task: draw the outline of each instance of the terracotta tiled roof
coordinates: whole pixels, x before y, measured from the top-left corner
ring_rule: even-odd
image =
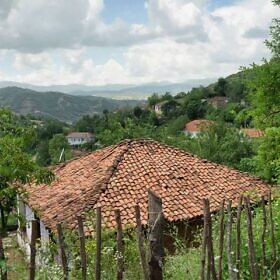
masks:
[[[48,228],[55,230],[56,223],[65,222],[71,227],[76,227],[76,215],[87,212],[97,206],[101,206],[104,226],[111,228],[115,226],[114,209],[120,209],[123,223],[128,226],[135,225],[134,218],[134,207],[137,202],[140,206],[143,225],[147,222],[147,190],[150,189],[162,198],[164,216],[169,221],[175,221],[195,218],[202,215],[202,198],[208,197],[211,203],[212,211],[217,210],[223,198],[237,201],[239,195],[245,192],[254,190],[262,194],[268,190],[269,186],[257,178],[225,166],[216,164],[199,158],[182,150],[165,145],[158,142],[146,139],[147,140],[126,140],[117,145],[108,147],[71,161],[54,169],[56,179],[49,185],[30,186],[26,187],[28,195],[28,204],[33,208],[37,209],[41,219]]]
[[[84,132],[71,132],[73,133],[69,133],[67,136],[67,138],[92,138],[94,135],[92,133]]]
[[[264,134],[264,132],[262,130],[253,128],[247,128],[245,129],[241,129],[241,130],[245,135],[249,137],[254,138],[262,137]]]
[[[201,132],[201,131],[206,129],[210,126],[214,124],[214,122],[209,120],[203,119],[199,119],[201,120],[195,120],[188,122],[185,126],[185,131],[194,132]]]

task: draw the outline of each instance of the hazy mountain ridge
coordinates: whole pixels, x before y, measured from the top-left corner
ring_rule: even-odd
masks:
[[[65,85],[57,85],[43,86],[33,85],[25,83],[20,83],[8,81],[4,81],[0,82],[0,88],[14,86],[33,90],[42,92],[51,91],[56,91],[70,94],[73,95],[89,96],[87,95],[96,96],[117,99],[145,99],[153,93],[156,92],[161,94],[166,92],[177,93],[182,91],[187,92],[193,88],[201,85],[205,86],[216,80],[214,79],[200,79],[198,80],[191,80],[181,83],[173,83],[167,82],[151,83],[139,85],[119,84],[115,84],[100,86],[91,86],[75,84]]]
[[[103,110],[115,110],[125,108],[133,107],[137,105],[142,105],[145,101],[137,100],[116,100],[102,97],[88,96],[75,96],[59,92],[40,92],[28,89],[25,89],[17,87],[7,87],[5,88],[0,88],[0,106],[6,107],[10,108],[13,112],[24,115],[29,114],[47,116],[68,122],[72,122],[77,120],[82,116],[88,114],[99,114],[103,112]]]

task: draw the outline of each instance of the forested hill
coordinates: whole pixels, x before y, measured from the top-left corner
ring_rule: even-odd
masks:
[[[24,115],[29,114],[52,117],[65,122],[73,122],[77,120],[82,116],[88,114],[99,114],[106,110],[112,111],[123,108],[130,108],[144,103],[144,101],[134,100],[118,100],[100,97],[90,96],[74,96],[58,92],[39,92],[28,89],[26,89],[15,87],[8,87],[4,88],[0,88],[0,106],[10,108],[13,112]]]

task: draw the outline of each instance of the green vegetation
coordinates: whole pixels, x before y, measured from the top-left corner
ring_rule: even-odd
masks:
[[[202,234],[200,230],[196,231],[196,234],[192,244],[197,244],[194,246],[187,246],[178,233],[178,229],[175,226],[165,230],[165,234],[172,236],[176,250],[172,252],[165,248],[164,279],[168,280],[200,279],[201,251],[201,247],[196,245],[201,243]],[[123,237],[125,268],[124,279],[138,280],[143,279],[136,236],[134,230],[126,230]],[[101,278],[110,280],[116,278],[117,272],[117,264],[116,237],[115,233],[111,231],[103,231],[102,238]],[[81,273],[79,251],[79,238],[77,232],[64,229],[65,241],[68,259],[71,270],[70,279],[81,280]],[[57,253],[57,245],[53,241],[47,249],[40,248],[40,252],[46,265],[39,267],[36,279],[61,279],[63,274],[62,269],[51,257]],[[241,279],[250,279],[249,255],[248,250],[248,243],[247,220],[245,210],[243,210],[241,217],[241,260],[240,267]],[[253,227],[255,253],[257,258],[257,262],[260,270],[261,266],[262,248],[261,238],[263,221],[263,214],[261,206],[255,206],[252,213],[253,217],[252,223]],[[86,239],[86,249],[88,260],[88,273],[94,280],[95,256],[95,238],[90,239]],[[271,267],[272,255],[271,248],[270,223],[268,218],[265,237],[266,245],[267,279],[272,279],[271,272]],[[217,268],[218,256],[219,256],[218,249],[220,226],[220,219],[219,215],[212,215],[214,254]],[[280,226],[279,222],[280,216],[280,201],[278,196],[272,203],[273,218],[275,230],[275,239],[280,240]],[[224,249],[222,265],[223,279],[228,279],[228,270],[227,255],[226,251],[228,239],[227,234],[225,234]],[[236,213],[233,209],[232,255],[235,268],[236,248]],[[18,271],[24,274],[26,267],[25,262],[20,265],[14,266],[14,274]],[[280,244],[276,241],[276,251],[279,256],[280,250]],[[267,204],[266,209],[267,216],[269,211]],[[227,213],[224,219],[226,225],[227,217]],[[90,220],[94,222],[94,218]]]
[[[14,87],[0,88],[0,102],[1,106],[9,107],[13,112],[24,115],[30,114],[38,116],[42,116],[54,118],[70,123],[77,120],[86,114],[98,114],[102,113],[104,109],[111,110],[115,110],[121,108],[132,107],[143,103],[142,101],[130,100],[117,100],[91,96],[74,96],[57,92],[38,92],[31,90]]]
[[[59,163],[59,160],[61,153],[64,158],[64,160],[71,158],[71,155],[70,146],[66,137],[62,134],[56,134],[49,142],[49,153],[51,157],[52,161],[50,162],[53,164]]]
[[[6,229],[7,221],[10,214],[14,209],[16,202],[16,195],[20,184],[29,182],[33,180],[40,182],[44,181],[49,182],[52,178],[52,174],[46,169],[39,168],[34,162],[31,157],[27,152],[33,144],[33,130],[21,123],[21,120],[13,115],[10,111],[0,109],[0,202],[1,224],[2,231]]]
[[[253,65],[234,75],[220,79],[215,83],[208,86],[194,88],[188,93],[181,92],[174,96],[168,93],[161,95],[155,93],[149,97],[145,107],[135,101],[120,101],[94,97],[77,97],[54,92],[42,93],[16,88],[0,89],[0,103],[20,114],[33,114],[25,116],[15,116],[7,109],[0,109],[0,201],[1,229],[5,230],[11,213],[15,210],[16,196],[20,184],[32,181],[43,182],[50,182],[52,175],[47,169],[39,167],[57,163],[62,149],[65,149],[65,158],[69,160],[72,151],[65,137],[69,131],[93,132],[96,136],[95,143],[91,143],[82,148],[94,149],[117,143],[126,138],[151,138],[179,148],[220,164],[224,164],[259,176],[267,181],[280,185],[280,30],[279,19],[274,19],[271,28],[272,40],[266,42],[272,53],[272,58],[259,65]],[[194,279],[199,279],[200,248],[187,248],[176,236],[176,254],[167,253],[165,267],[165,279],[185,279],[187,274]],[[141,279],[141,271],[134,232],[126,231],[124,240],[126,267],[125,279]],[[107,232],[103,237],[102,279],[113,279],[116,274],[116,248],[114,232]],[[70,260],[72,279],[80,279],[78,249],[78,239],[76,233],[68,231],[66,238]],[[56,249],[55,242],[45,254],[46,264],[39,272],[38,279],[61,279],[61,268],[50,259]],[[242,215],[242,232],[241,261],[242,279],[247,279],[249,274],[247,245],[246,219]],[[213,124],[194,138],[182,132],[186,123],[196,119],[207,119]],[[253,214],[256,252],[259,264],[261,245],[260,238],[262,214],[261,209],[256,206]],[[241,128],[260,128],[265,134],[259,139],[250,139],[239,132]],[[89,272],[93,275],[95,243],[93,239],[87,239],[87,250],[89,257]],[[276,236],[276,240],[280,240],[279,209],[280,203],[279,198],[273,202]],[[215,254],[217,256],[218,221],[214,222]],[[268,262],[271,259],[269,229],[266,234]],[[218,106],[211,102],[213,97],[224,97],[225,102]],[[225,277],[227,277],[227,263],[225,255],[223,269]],[[280,5],[280,0],[274,0],[274,5]],[[279,256],[280,243],[277,242],[277,251]],[[76,121],[73,125],[68,124],[61,121],[69,122]],[[42,116],[57,118],[63,121],[47,118]],[[122,110],[116,110],[122,107],[130,107]],[[199,233],[196,241],[201,241]]]

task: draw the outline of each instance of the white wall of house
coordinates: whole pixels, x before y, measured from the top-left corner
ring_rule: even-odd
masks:
[[[82,145],[89,142],[93,141],[93,138],[88,138],[72,137],[68,137],[67,136],[68,142],[71,146]]]
[[[162,113],[162,111],[161,104],[156,104],[154,107],[155,112],[157,115],[161,115]]]
[[[27,259],[30,259],[30,250],[31,236],[32,230],[31,225],[32,225],[31,221],[36,219],[35,213],[34,212],[29,206],[25,204],[19,199],[18,200],[18,213],[21,218],[19,220],[19,226],[17,232],[17,239],[19,246],[27,256]],[[40,229],[40,242],[42,246],[42,248],[46,248],[50,240],[49,231],[46,227],[42,221],[39,221]],[[37,260],[38,264],[40,261],[38,258]]]
[[[197,138],[200,132],[195,132],[184,130],[184,132],[186,136],[190,136],[192,138]]]

